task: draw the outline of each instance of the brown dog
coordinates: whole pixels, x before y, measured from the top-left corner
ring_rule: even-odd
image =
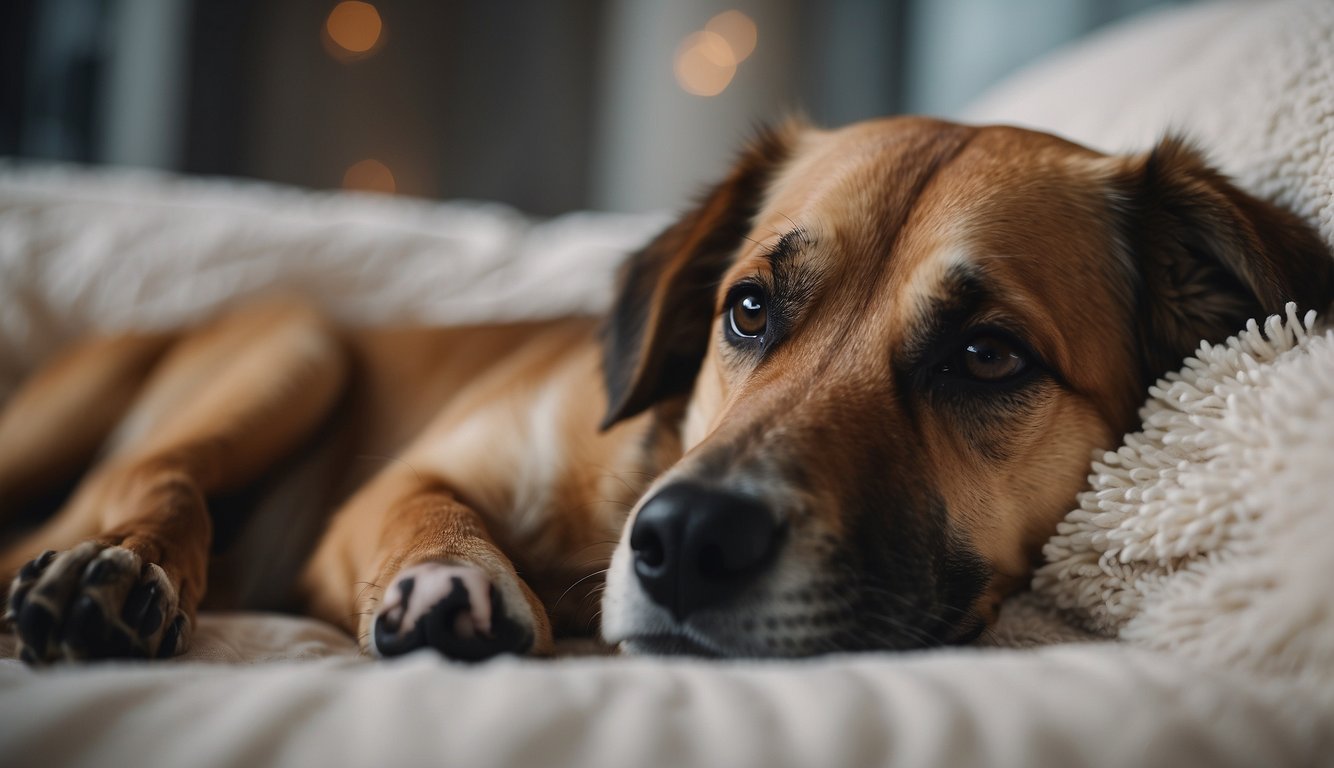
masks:
[[[6,510],[84,472],[53,518],[5,548],[0,573],[15,574],[9,604],[28,661],[170,655],[184,649],[207,586],[214,605],[271,605],[290,590],[309,612],[358,633],[365,648],[385,656],[429,645],[457,659],[551,649],[553,633],[589,630],[604,569],[603,636],[634,651],[781,656],[963,642],[983,631],[1004,594],[1024,583],[1038,549],[1084,484],[1090,455],[1133,427],[1146,385],[1206,339],[1217,340],[1290,300],[1323,310],[1332,296],[1329,255],[1300,221],[1235,189],[1177,140],[1139,157],[1107,157],[1046,135],[1004,127],[974,128],[921,119],[891,119],[825,132],[790,124],[763,134],[701,204],[628,261],[600,345],[594,319],[460,329],[343,330],[299,302],[245,306],[188,332],[90,341],[32,378],[0,416],[0,493]]]

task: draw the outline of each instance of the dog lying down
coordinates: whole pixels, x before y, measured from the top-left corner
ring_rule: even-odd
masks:
[[[1005,595],[1025,583],[1040,547],[1085,484],[1090,456],[1133,428],[1146,386],[1205,340],[1218,340],[1290,300],[1322,310],[1332,297],[1329,254],[1300,220],[1234,188],[1180,140],[1168,139],[1143,156],[1105,156],[1042,133],[899,117],[827,131],[792,123],[762,133],[700,203],[625,263],[608,316],[467,328],[340,329],[303,303],[274,300],[239,307],[188,331],[89,339],[31,378],[0,415],[0,507],[11,530],[33,500],[74,485],[45,522],[9,533],[0,562],[22,659],[35,663],[115,657],[169,657],[186,649],[200,607],[294,607],[355,632],[368,653],[388,657],[428,646],[453,659],[552,651],[554,636],[592,632],[630,652],[783,656],[966,643],[988,627]]]

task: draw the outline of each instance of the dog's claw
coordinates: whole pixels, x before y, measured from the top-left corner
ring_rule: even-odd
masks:
[[[98,560],[91,565],[86,572],[83,579],[84,585],[94,586],[107,583],[113,579],[116,574],[116,570],[112,562],[105,560]]]
[[[3,617],[5,622],[9,624],[16,624],[27,603],[27,595],[40,577],[55,558],[57,553],[52,550],[47,550],[36,558],[23,565],[14,581],[8,597],[6,610]]]
[[[163,638],[159,646],[157,656],[159,658],[168,658],[175,655],[185,624],[185,618],[182,614],[174,621],[164,634]]]
[[[17,620],[16,627],[18,635],[22,642],[32,649],[33,653],[44,657],[55,623],[55,618],[44,606],[33,603],[25,605]]]
[[[120,616],[127,626],[136,628],[140,634],[145,636],[152,635],[161,625],[163,615],[159,604],[160,589],[153,583],[135,585],[126,599]]]
[[[42,573],[55,557],[57,553],[53,550],[46,550],[39,556],[33,560],[25,564],[21,569],[19,575],[23,579],[35,579]]]

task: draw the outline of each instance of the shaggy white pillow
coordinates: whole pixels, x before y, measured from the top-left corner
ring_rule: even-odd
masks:
[[[1334,672],[1334,606],[1329,591],[1334,579],[1334,431],[1334,329],[1319,330],[1314,312],[1300,319],[1290,304],[1284,317],[1276,315],[1217,346],[1205,343],[1183,368],[1159,381],[1142,411],[1143,431],[1127,436],[1122,447],[1094,462],[1091,486],[1043,550],[1048,562],[1035,576],[1034,591],[1090,631],[1150,647],[1183,651],[1202,660],[1277,673]]]

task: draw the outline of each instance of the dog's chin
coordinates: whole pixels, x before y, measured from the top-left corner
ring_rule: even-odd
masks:
[[[635,636],[620,642],[621,652],[631,655],[671,656],[690,656],[708,658],[725,658],[736,655],[717,645],[704,639],[694,638],[682,633],[664,633],[659,634]]]
[[[717,659],[742,659],[782,658],[808,656],[836,649],[833,637],[804,635],[780,636],[775,635],[755,636],[731,631],[730,627],[709,631],[691,622],[683,624],[673,623],[665,625],[658,623],[623,635],[615,643],[626,655],[690,656]]]

